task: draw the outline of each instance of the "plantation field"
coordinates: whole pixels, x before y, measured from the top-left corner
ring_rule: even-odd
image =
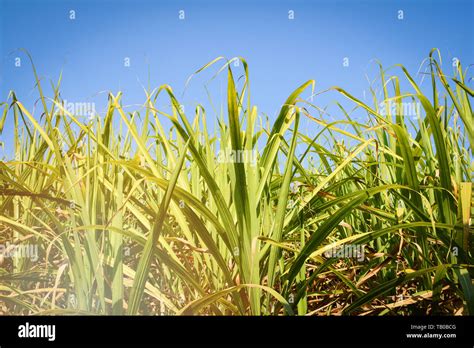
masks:
[[[13,132],[13,141],[2,144],[9,156],[0,161],[0,313],[4,315],[58,314],[159,315],[474,315],[474,245],[472,236],[474,115],[471,106],[473,94],[461,65],[443,71],[439,53],[434,49],[424,62],[429,93],[424,92],[403,65],[380,70],[378,91],[371,89],[369,105],[353,96],[349,86],[335,87],[326,92],[352,106],[348,109],[341,104],[337,115],[329,119],[316,94],[310,101],[300,96],[312,92],[314,81],[310,80],[297,87],[286,100],[275,100],[275,105],[282,105],[279,115],[270,123],[264,122],[250,93],[251,78],[246,61],[239,57],[244,70],[237,74],[230,61],[216,59],[196,72],[218,67],[227,77],[225,111],[217,118],[215,130],[208,130],[209,116],[203,106],[184,112],[170,86],[165,85],[145,92],[142,110],[131,112],[122,107],[122,93],[109,94],[106,114],[85,120],[66,109],[61,98],[59,82],[53,86],[54,95],[45,95],[33,64],[39,101],[35,112],[18,100],[13,90],[1,105],[0,133]],[[170,111],[157,107],[157,97],[169,99]],[[301,122],[312,124],[318,132],[308,132]],[[355,114],[367,117],[367,122],[356,121]]]

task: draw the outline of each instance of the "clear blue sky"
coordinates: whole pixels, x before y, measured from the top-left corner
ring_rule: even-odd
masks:
[[[64,0],[0,0],[0,100],[5,101],[9,90],[14,90],[21,101],[30,107],[38,96],[31,67],[24,54],[16,50],[23,47],[30,52],[45,86],[49,84],[48,78],[56,81],[63,71],[62,98],[76,102],[95,102],[101,112],[107,97],[100,91],[123,91],[125,104],[143,103],[144,99],[142,85],[147,85],[149,73],[151,87],[169,83],[180,96],[186,80],[194,71],[217,56],[243,56],[248,62],[250,67],[252,102],[273,119],[278,108],[295,88],[308,79],[315,79],[317,92],[338,84],[360,98],[368,86],[366,75],[376,77],[376,66],[370,61],[377,58],[387,67],[401,62],[415,75],[422,61],[434,46],[441,50],[445,71],[451,73],[451,59],[458,57],[464,66],[474,63],[473,36],[474,9],[471,0],[367,0],[363,1],[335,0],[281,0],[265,1],[235,0],[231,1],[201,0],[146,1],[142,0]],[[212,76],[218,67],[195,78],[182,99],[187,111],[198,102],[206,103],[207,98],[203,86]],[[219,78],[210,83],[214,103],[222,102],[223,79]],[[320,97],[314,102],[322,107],[341,97],[334,93]],[[15,67],[15,57],[22,58],[22,67]],[[69,10],[75,10],[76,20],[69,19]],[[179,10],[185,10],[185,20],[179,20]],[[288,10],[294,10],[294,20],[288,20]],[[398,10],[404,10],[404,20],[398,20]],[[131,67],[124,67],[125,56],[130,59]],[[349,58],[349,67],[343,67],[344,56]],[[45,91],[51,96],[50,88]]]

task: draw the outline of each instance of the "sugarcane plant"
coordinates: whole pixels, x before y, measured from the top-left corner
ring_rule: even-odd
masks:
[[[170,85],[146,91],[142,109],[127,113],[122,103],[122,93],[109,93],[106,114],[84,120],[66,108],[60,94],[61,77],[48,97],[31,59],[42,112],[34,116],[12,90],[1,105],[0,134],[13,131],[13,140],[2,144],[6,154],[0,164],[0,245],[37,245],[38,259],[9,257],[7,248],[0,249],[0,314],[224,315],[351,315],[474,314],[472,211],[474,117],[471,106],[473,93],[461,64],[456,65],[451,78],[442,71],[440,53],[433,49],[424,63],[431,83],[431,93],[426,94],[402,65],[384,71],[381,65],[377,82],[380,88],[370,85],[372,101],[369,105],[338,86],[326,90],[353,106],[350,110],[337,101],[337,115],[328,115],[327,110],[318,106],[313,79],[302,84],[287,98],[270,127],[251,100],[248,63],[240,57],[227,61],[220,57],[200,68],[196,74],[221,64],[218,73],[227,75],[226,110],[217,115],[214,129],[209,129],[207,111],[201,104],[187,116]],[[166,98],[171,105],[168,111],[158,107],[157,99]],[[242,78],[236,80],[235,60],[242,62]],[[301,127],[303,120],[311,124],[311,133]],[[356,121],[354,115],[364,115],[366,122]],[[304,93],[312,93],[315,98],[303,99]],[[417,106],[407,114],[406,104]],[[410,85],[405,93],[400,86]]]

